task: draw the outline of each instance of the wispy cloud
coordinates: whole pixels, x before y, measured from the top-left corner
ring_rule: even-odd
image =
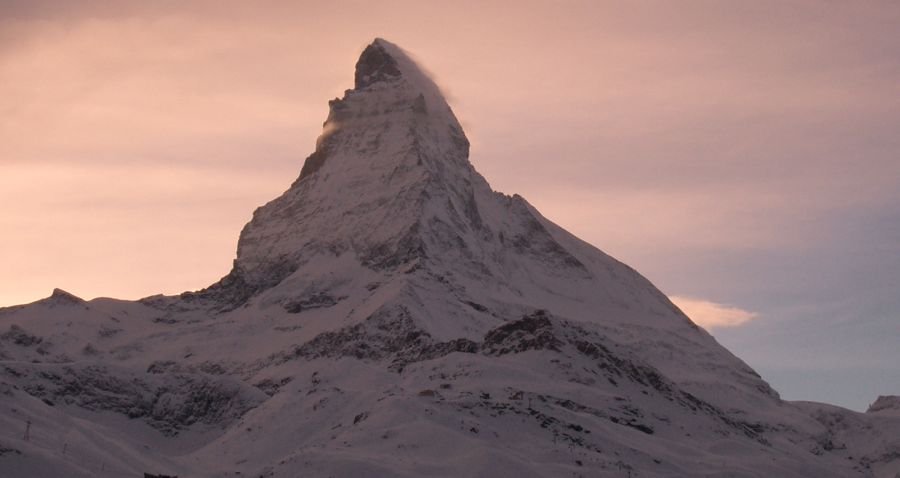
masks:
[[[741,325],[758,317],[756,313],[735,307],[704,300],[678,296],[670,296],[669,298],[689,317],[697,324],[707,329],[715,327],[732,327]]]

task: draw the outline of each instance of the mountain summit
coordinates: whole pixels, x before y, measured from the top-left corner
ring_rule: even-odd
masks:
[[[405,56],[396,45],[391,44],[382,39],[378,38],[363,51],[356,65],[355,80],[355,89],[359,90],[373,83],[390,79],[394,79],[403,75],[396,57]]]
[[[357,64],[356,89],[348,90],[343,97],[329,102],[330,110],[314,152],[307,158],[297,181],[280,197],[256,211],[252,220],[242,232],[232,277],[250,286],[254,292],[278,283],[314,256],[353,253],[368,265],[383,269],[393,264],[407,263],[423,253],[421,228],[429,213],[426,209],[438,195],[455,203],[447,207],[465,209],[465,201],[472,202],[473,180],[483,182],[467,161],[469,145],[455,117],[434,83],[397,47],[383,40],[377,40],[364,51]]]
[[[751,369],[693,323],[642,275],[547,220],[523,198],[495,192],[469,162],[469,142],[439,89],[399,47],[378,38],[364,49],[356,66],[353,88],[332,102],[316,146],[287,192],[258,209],[241,232],[233,268],[222,280],[201,291],[129,301],[102,299],[83,301],[63,292],[33,304],[0,310],[0,413],[0,476],[137,476],[141,473],[190,476],[758,476],[802,477],[891,476],[900,466],[900,422],[889,413],[860,414],[822,404],[785,402]]]

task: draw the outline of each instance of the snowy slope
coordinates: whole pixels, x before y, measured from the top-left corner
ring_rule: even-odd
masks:
[[[83,300],[62,291],[35,303],[0,310],[0,476],[139,476],[144,472],[207,476],[542,476],[894,476],[900,466],[900,416],[887,412],[857,413],[821,404],[783,402],[756,373],[693,323],[642,275],[551,223],[522,198],[494,192],[468,161],[469,142],[438,88],[399,47],[379,39],[366,48],[357,64],[354,89],[332,102],[324,130],[298,179],[284,194],[257,210],[241,233],[233,269],[224,279],[201,291],[131,302],[108,299]]]

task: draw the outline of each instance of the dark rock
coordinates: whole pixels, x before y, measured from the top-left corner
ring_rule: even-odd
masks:
[[[284,305],[285,310],[290,313],[299,313],[305,310],[332,307],[345,298],[346,297],[340,297],[336,298],[326,293],[320,292],[303,298],[292,301]]]
[[[385,51],[380,39],[376,39],[373,43],[367,46],[362,53],[356,65],[355,76],[355,89],[359,90],[380,81],[384,81],[401,76],[396,60]]]
[[[41,337],[29,334],[21,327],[13,323],[7,331],[0,336],[0,340],[6,341],[18,345],[25,347],[31,347],[40,344],[44,341]]]
[[[48,402],[60,402],[92,411],[108,411],[143,420],[166,435],[173,436],[196,423],[226,426],[263,401],[258,390],[241,384],[237,381],[200,374],[166,374],[162,376],[135,376],[131,374],[111,373],[110,369],[102,366],[66,366],[19,367],[17,374],[25,379],[22,388],[26,393]]]
[[[20,450],[13,448],[4,446],[0,443],[0,457],[4,456],[5,455],[22,455],[22,452]]]
[[[368,418],[368,412],[364,412],[359,414],[354,417],[353,424],[355,425],[363,421],[367,418]]]
[[[471,307],[473,309],[479,312],[487,312],[488,310],[486,306],[470,301],[464,301],[464,303]]]
[[[365,266],[378,271],[394,269],[411,263],[426,256],[425,244],[419,230],[419,224],[414,224],[395,242],[384,242],[361,253],[361,261]]]
[[[511,200],[512,209],[526,219],[525,230],[511,239],[511,245],[517,252],[530,255],[544,261],[548,261],[557,266],[578,270],[587,277],[589,273],[587,268],[565,248],[557,242],[541,222],[535,217],[536,211],[532,211],[531,206],[520,196],[514,195]]]
[[[109,338],[121,333],[124,329],[118,328],[110,327],[106,325],[102,325],[97,332],[97,336],[100,338]]]
[[[485,335],[481,353],[498,356],[513,353],[519,353],[529,350],[539,350],[546,349],[556,351],[562,346],[562,342],[555,334],[552,324],[546,311],[540,310],[520,319],[502,325],[490,331]]]
[[[292,381],[292,378],[288,377],[285,377],[279,380],[265,379],[255,384],[255,388],[256,387],[261,390],[269,396],[273,396],[278,393],[280,389]]]
[[[300,175],[298,179],[302,179],[310,175],[320,169],[325,163],[328,156],[326,151],[317,149],[307,157],[301,169]]]

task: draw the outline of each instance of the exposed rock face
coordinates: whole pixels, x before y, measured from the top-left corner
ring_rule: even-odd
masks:
[[[135,302],[98,299],[87,302],[57,289],[50,298],[0,312],[0,476],[138,476],[142,473],[187,476],[577,476],[892,477],[900,468],[900,422],[891,416],[897,397],[880,397],[866,415],[820,404],[784,402],[756,373],[689,320],[640,274],[554,225],[521,197],[495,193],[469,162],[469,142],[438,88],[398,47],[379,38],[364,50],[356,66],[354,88],[332,101],[321,137],[290,189],[257,210],[241,233],[231,273],[206,289],[174,296],[153,296]]]
[[[379,39],[366,47],[362,53],[356,65],[355,78],[355,89],[360,90],[374,83],[391,79],[398,77],[402,74],[396,60],[386,49],[386,42]]]
[[[30,395],[40,399],[49,406],[68,405],[91,411],[119,413],[133,419],[141,419],[168,436],[173,436],[195,424],[213,425],[224,428],[263,401],[263,392],[233,379],[199,374],[178,373],[165,375],[136,374],[99,365],[75,365],[15,366],[6,365],[0,373]]]
[[[562,343],[554,333],[552,324],[546,312],[540,310],[518,320],[507,323],[496,328],[487,333],[484,340],[484,351],[490,355],[502,355],[510,353],[518,353],[530,350],[549,350],[558,351]]]
[[[44,340],[40,337],[28,334],[24,329],[18,325],[14,324],[9,327],[9,329],[0,336],[0,340],[24,347],[31,347],[39,344]]]
[[[887,395],[883,396],[879,396],[868,408],[867,413],[891,413],[900,416],[900,396],[894,395]]]

